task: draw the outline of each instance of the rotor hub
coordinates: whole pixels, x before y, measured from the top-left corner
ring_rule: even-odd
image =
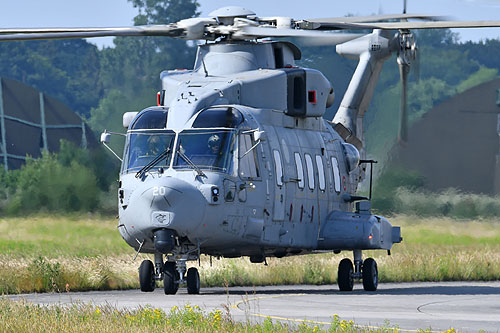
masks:
[[[400,65],[410,65],[412,61],[416,60],[417,47],[415,38],[413,34],[408,31],[404,31],[399,33],[399,45],[398,56],[397,60]]]
[[[227,25],[234,25],[234,18],[247,18],[251,16],[255,16],[257,14],[252,11],[242,7],[234,6],[229,6],[220,8],[210,13],[209,16],[215,18],[220,24]]]

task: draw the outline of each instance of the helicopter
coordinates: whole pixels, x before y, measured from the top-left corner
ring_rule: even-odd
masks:
[[[206,42],[199,44],[193,70],[166,70],[161,73],[162,90],[157,93],[157,104],[141,111],[123,113],[123,124],[127,134],[104,131],[100,140],[121,162],[118,194],[119,234],[138,253],[153,254],[153,260],[143,260],[139,268],[140,289],[144,292],[154,292],[157,281],[163,281],[165,294],[176,294],[180,285],[185,283],[189,294],[200,293],[200,276],[196,267],[187,267],[187,262],[199,260],[201,255],[229,258],[247,256],[252,263],[266,263],[266,258],[329,252],[353,251],[353,259],[343,258],[338,267],[338,286],[341,291],[353,291],[354,280],[361,280],[365,291],[376,291],[379,283],[377,263],[373,258],[363,258],[363,250],[386,250],[389,255],[393,245],[402,242],[400,227],[394,226],[384,217],[372,214],[370,202],[373,161],[364,158],[363,120],[384,62],[396,54],[402,82],[399,140],[407,140],[406,90],[411,63],[416,59],[417,45],[411,29],[467,27],[500,27],[500,21],[461,22],[445,21],[435,16],[406,14],[298,20],[287,17],[258,17],[252,10],[231,6],[215,10],[206,18],[192,18],[165,25],[106,28],[80,28],[0,29],[0,41],[117,36],[161,36]],[[338,110],[331,121],[323,118],[326,109],[333,104],[335,93],[331,84],[321,72],[295,65],[301,57],[301,50],[286,37],[310,45],[333,45],[339,55],[359,61],[356,69]],[[111,135],[125,135],[123,158],[109,147]],[[369,164],[370,197],[356,196],[359,184],[367,177]]]

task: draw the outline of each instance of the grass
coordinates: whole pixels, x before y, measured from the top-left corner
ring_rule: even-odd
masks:
[[[49,258],[55,258],[63,256],[72,257],[96,257],[102,255],[117,255],[131,252],[131,248],[121,239],[117,230],[117,220],[109,217],[73,215],[66,216],[56,215],[45,216],[0,218],[0,254],[20,258],[29,258],[40,255]]]
[[[30,292],[123,289],[138,288],[138,267],[142,259],[147,259],[147,255],[140,255],[136,261],[132,260],[135,254],[121,238],[116,228],[116,220],[110,217],[88,216],[46,216],[25,218],[9,218],[0,220],[0,293],[7,294]],[[380,281],[385,282],[474,280],[483,281],[500,279],[500,220],[456,220],[449,218],[424,218],[405,216],[396,216],[390,219],[393,224],[402,226],[403,243],[395,245],[390,256],[384,251],[365,251],[365,257],[374,257],[378,262]],[[261,264],[251,264],[247,258],[213,260],[212,267],[208,258],[202,257],[199,269],[203,287],[212,286],[302,284],[336,284],[338,262],[345,257],[352,257],[352,253],[344,252],[339,255],[331,253],[281,258],[268,258],[268,266]]]
[[[134,310],[120,310],[111,306],[100,306],[77,304],[69,306],[42,306],[21,302],[16,302],[0,299],[0,331],[5,332],[143,332],[175,331],[186,332],[309,332],[377,332],[385,333],[398,332],[397,328],[386,327],[377,329],[360,326],[351,321],[342,320],[339,316],[333,314],[330,326],[314,326],[303,323],[298,325],[273,321],[269,317],[261,323],[242,323],[234,321],[229,314],[218,310],[207,312],[197,306],[186,305],[180,308],[176,306],[167,311],[157,308],[145,307]],[[450,333],[455,331],[450,329]]]

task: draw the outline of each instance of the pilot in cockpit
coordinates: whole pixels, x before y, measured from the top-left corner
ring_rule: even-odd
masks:
[[[213,155],[219,155],[221,148],[220,150],[221,141],[219,136],[215,134],[211,136],[210,136],[208,140],[208,143],[209,153]]]
[[[147,148],[146,155],[149,156],[156,156],[164,150],[164,145],[161,141],[159,136],[157,135],[152,135],[147,141]]]

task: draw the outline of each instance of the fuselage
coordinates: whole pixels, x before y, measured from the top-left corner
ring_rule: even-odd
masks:
[[[281,256],[323,249],[342,249],[334,243],[325,243],[321,233],[329,218],[336,212],[353,212],[351,200],[364,173],[359,166],[359,153],[355,147],[345,142],[330,123],[321,117],[334,94],[331,85],[321,73],[315,70],[299,68],[294,65],[298,50],[287,43],[254,44],[245,42],[234,44],[208,44],[199,48],[194,71],[171,71],[162,73],[163,91],[161,95],[161,106],[147,109],[138,114],[128,128],[120,180],[119,199],[120,233],[129,245],[144,252],[158,253],[158,230],[168,230],[175,239],[171,251],[181,253],[198,252],[217,256],[234,257],[246,255],[257,261],[266,256]],[[143,168],[162,153],[162,157],[151,169]],[[361,237],[372,235],[374,231],[364,228]]]

